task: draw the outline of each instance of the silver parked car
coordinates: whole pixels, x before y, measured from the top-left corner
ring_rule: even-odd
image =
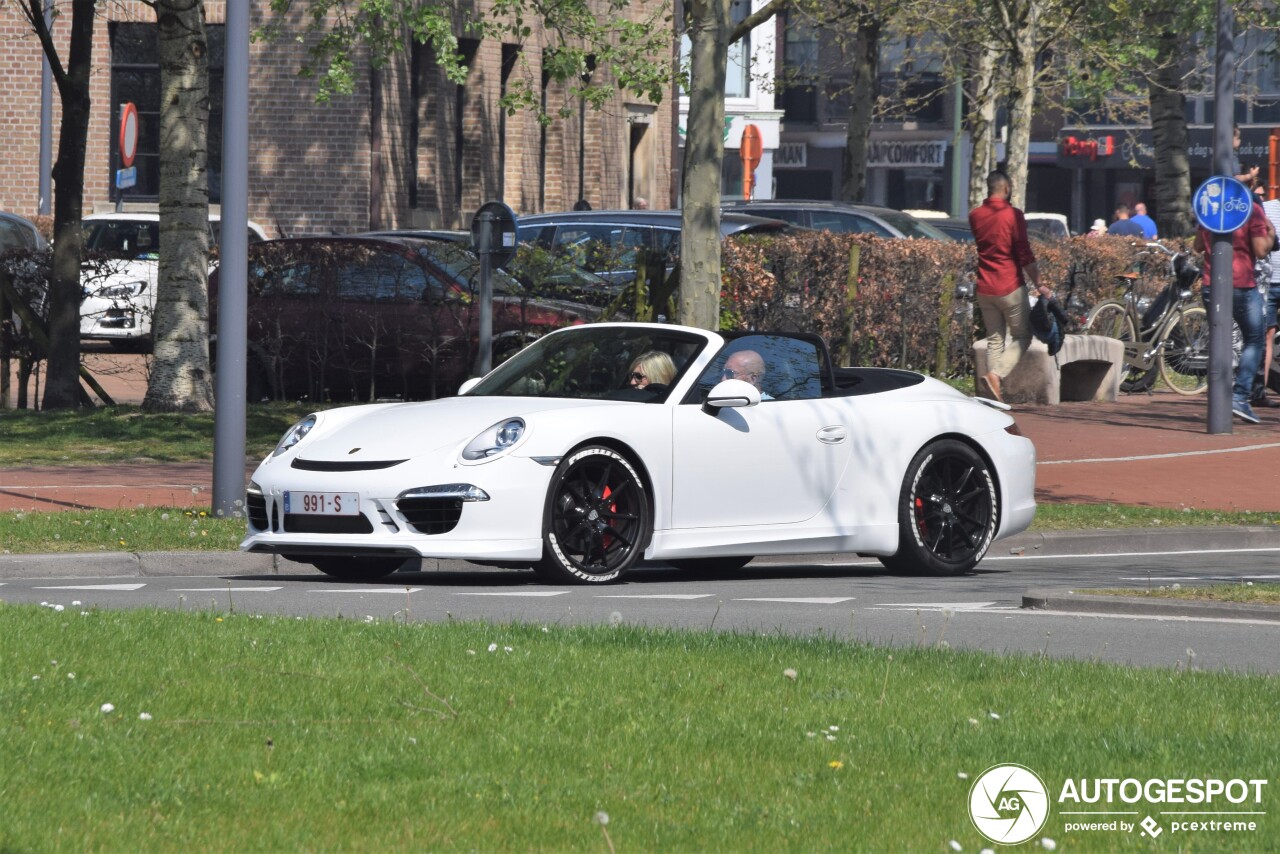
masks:
[[[927,222],[902,211],[884,207],[833,201],[809,200],[772,200],[727,202],[722,205],[722,210],[780,219],[809,229],[851,233],[866,233],[888,238],[916,238],[942,240],[954,239]]]

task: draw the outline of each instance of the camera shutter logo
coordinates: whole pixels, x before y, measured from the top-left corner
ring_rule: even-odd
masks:
[[[1047,787],[1035,772],[1023,766],[1014,764],[1002,764],[991,767],[976,779],[970,791],[969,802],[970,817],[977,830],[990,841],[1000,844],[1015,845],[1034,837],[1044,827],[1049,814],[1050,804]]]

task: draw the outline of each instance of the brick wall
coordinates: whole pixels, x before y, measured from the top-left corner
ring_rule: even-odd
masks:
[[[424,47],[396,56],[382,73],[382,222],[371,222],[371,84],[367,60],[357,58],[356,67],[364,69],[353,94],[315,104],[316,82],[297,77],[308,46],[288,37],[276,43],[255,42],[250,45],[249,118],[249,215],[273,235],[356,231],[374,227],[444,226],[465,228],[478,205],[500,197],[520,214],[570,208],[578,198],[578,114],[576,101],[559,85],[549,93],[551,111],[567,105],[571,115],[547,128],[546,158],[543,163],[540,124],[527,112],[506,117],[505,139],[501,139],[502,43],[485,40],[478,45],[462,97],[462,150],[457,145],[457,86],[446,81]],[[5,170],[0,170],[0,208],[31,217],[37,213],[41,50],[13,3],[0,3],[0,96]],[[85,173],[85,212],[113,208],[109,192],[114,108],[111,102],[108,20],[154,22],[154,13],[143,2],[124,0],[101,6],[95,32],[91,91],[92,109]],[[626,109],[620,96],[606,110],[588,110],[586,120],[586,197],[596,209],[626,207],[629,134]],[[654,128],[663,142],[658,148],[656,208],[669,196],[671,111],[665,103],[656,110]],[[550,43],[535,35],[522,47],[513,73],[540,82],[542,50]],[[255,29],[267,22],[268,0],[253,0],[250,26]],[[207,22],[225,23],[225,2],[205,0]],[[297,7],[285,30],[303,32],[306,12]],[[55,23],[55,39],[65,52],[69,21]],[[54,145],[60,116],[54,87]],[[154,202],[128,202],[125,207],[154,206]],[[415,74],[419,101],[411,99]],[[602,68],[595,79],[608,81]]]

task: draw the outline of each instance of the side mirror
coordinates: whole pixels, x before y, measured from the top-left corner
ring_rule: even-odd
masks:
[[[471,390],[481,381],[482,377],[474,377],[468,379],[461,384],[457,393],[459,396],[467,394]]]
[[[753,385],[743,380],[735,379],[725,379],[712,388],[703,405],[710,410],[716,410],[724,408],[743,408],[758,405],[761,400],[761,392]]]

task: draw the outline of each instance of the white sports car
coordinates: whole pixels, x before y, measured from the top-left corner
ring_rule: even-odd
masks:
[[[616,582],[640,557],[690,568],[739,568],[756,555],[839,552],[874,555],[894,570],[946,575],[971,570],[995,539],[1026,530],[1033,519],[1035,450],[1000,404],[970,398],[933,379],[899,369],[833,368],[825,345],[816,336],[752,333],[733,337],[669,324],[594,324],[563,329],[543,337],[481,379],[467,381],[459,396],[427,402],[368,405],[318,412],[293,426],[255,472],[247,489],[248,533],[240,548],[306,562],[333,576],[357,580],[382,577],[414,557],[458,558],[489,565],[534,567],[548,581],[584,583]]]

